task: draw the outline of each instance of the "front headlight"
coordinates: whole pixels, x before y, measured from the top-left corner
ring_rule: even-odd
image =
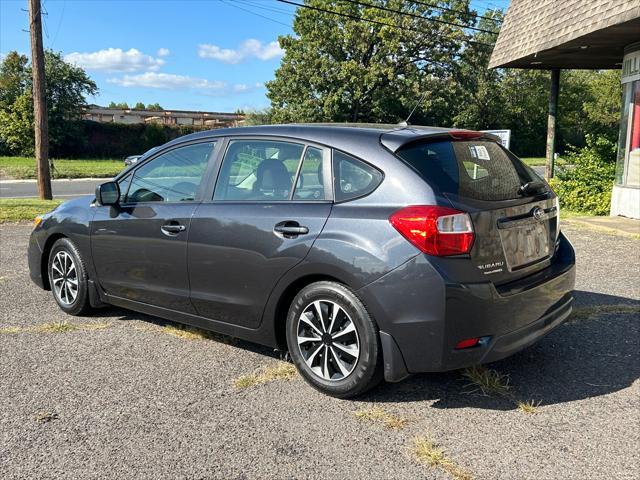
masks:
[[[33,225],[33,229],[37,228],[38,226],[43,220],[42,215],[41,217],[40,215],[35,217]]]

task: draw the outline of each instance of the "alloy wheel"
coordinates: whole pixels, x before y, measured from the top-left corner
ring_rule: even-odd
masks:
[[[313,373],[324,380],[331,381],[343,380],[353,372],[360,356],[360,345],[358,333],[354,323],[344,309],[334,302],[327,300],[316,300],[305,308],[299,318],[297,328],[297,341],[300,352],[306,364]]]
[[[70,254],[65,251],[59,251],[54,257],[51,266],[51,279],[54,291],[57,298],[61,303],[67,306],[72,305],[75,301],[78,295],[78,281],[77,270],[73,259]]]

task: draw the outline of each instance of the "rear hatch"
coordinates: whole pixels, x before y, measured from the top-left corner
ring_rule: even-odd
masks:
[[[546,183],[529,167],[491,138],[469,134],[459,139],[438,137],[414,142],[399,149],[396,154],[422,177],[434,190],[439,198],[439,203],[470,213],[475,233],[474,244],[470,254],[464,258],[449,257],[436,260],[437,265],[444,269],[452,280],[463,282],[489,280],[499,285],[524,277],[549,266],[554,253],[558,232],[558,212],[555,195]]]

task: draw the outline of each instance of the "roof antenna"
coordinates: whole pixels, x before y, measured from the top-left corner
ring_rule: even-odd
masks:
[[[420,98],[413,108],[409,115],[405,120],[398,123],[399,126],[406,127],[409,125],[409,121],[417,108],[423,101],[426,96],[427,92],[425,91]]]

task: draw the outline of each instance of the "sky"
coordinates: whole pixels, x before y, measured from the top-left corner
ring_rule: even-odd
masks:
[[[66,60],[83,67],[98,86],[99,94],[86,100],[104,106],[111,102],[126,102],[131,106],[140,101],[146,104],[157,102],[166,109],[213,111],[257,110],[269,106],[264,84],[273,78],[283,54],[277,43],[278,36],[293,34],[291,26],[296,7],[273,0],[43,0],[43,41],[45,47],[61,52]],[[27,0],[0,0],[0,56],[14,50],[29,55]],[[508,0],[474,0],[473,4],[479,11],[489,6],[507,7]]]

